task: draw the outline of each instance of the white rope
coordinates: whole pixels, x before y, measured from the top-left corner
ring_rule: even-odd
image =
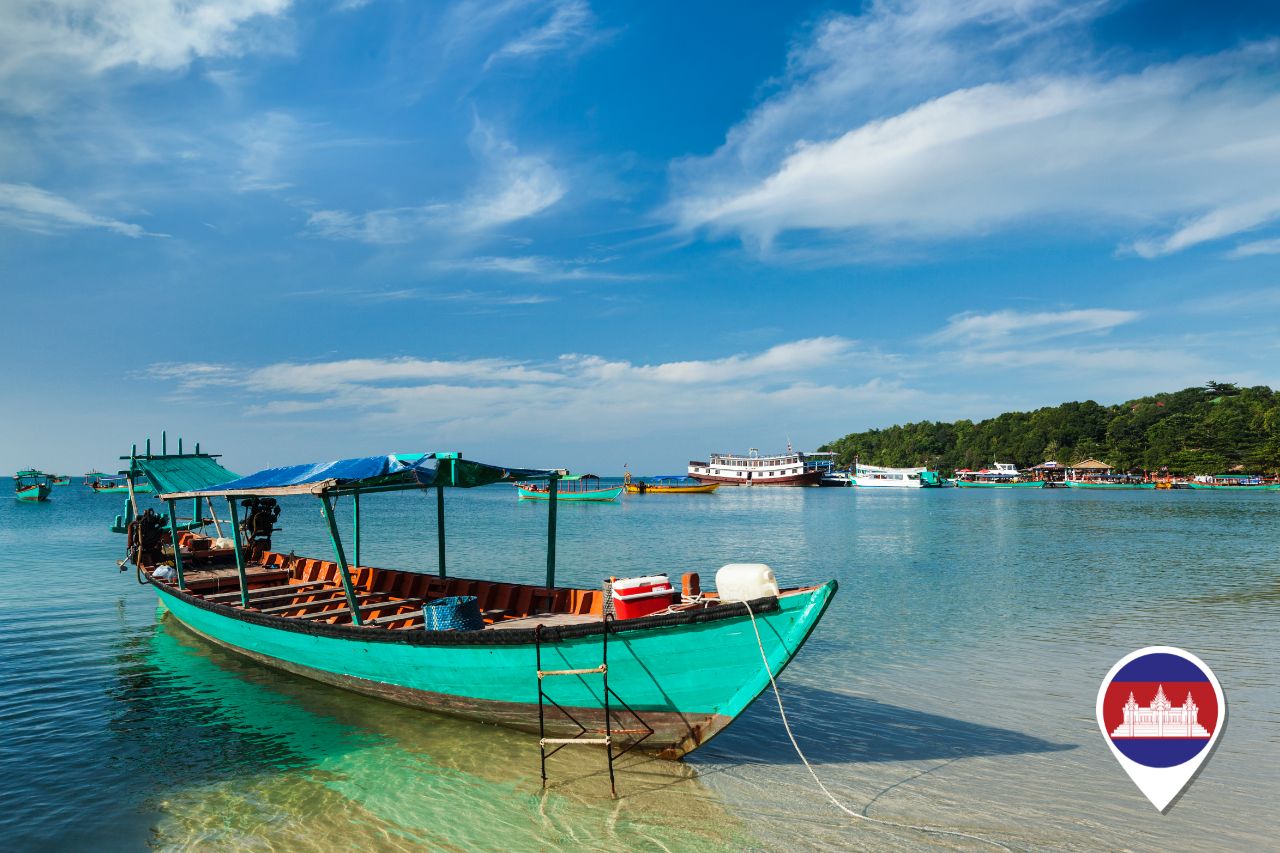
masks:
[[[856,819],[896,828],[963,838],[991,845],[1004,850],[1013,852],[1011,848],[995,840],[955,830],[933,827],[899,823],[881,819],[853,811],[841,803],[827,788],[818,776],[799,746],[788,722],[776,681],[768,660],[750,603],[743,601],[748,611],[764,665],[774,692],[782,722],[787,735],[795,751],[819,788],[835,806],[847,815]]]

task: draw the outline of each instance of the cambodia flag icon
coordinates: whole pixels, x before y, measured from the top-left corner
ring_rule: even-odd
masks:
[[[1129,654],[1113,667],[1099,690],[1096,709],[1099,724],[1113,755],[1147,797],[1162,812],[1189,783],[1211,752],[1225,724],[1225,698],[1216,677],[1198,657],[1174,647],[1148,647]]]

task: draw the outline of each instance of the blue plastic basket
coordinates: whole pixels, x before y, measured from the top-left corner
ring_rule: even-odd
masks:
[[[424,609],[424,629],[446,631],[452,630],[469,631],[480,630],[485,627],[476,596],[457,596],[442,598],[426,602]]]

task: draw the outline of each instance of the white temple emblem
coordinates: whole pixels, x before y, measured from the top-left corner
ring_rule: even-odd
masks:
[[[1183,705],[1174,708],[1164,693],[1162,683],[1148,708],[1143,708],[1138,705],[1132,692],[1123,709],[1125,720],[1110,733],[1112,738],[1208,738],[1211,734],[1198,723],[1199,706],[1195,703],[1189,690]]]

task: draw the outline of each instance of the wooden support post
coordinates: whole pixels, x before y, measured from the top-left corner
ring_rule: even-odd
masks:
[[[203,521],[201,509],[201,499],[198,497],[193,499],[193,514],[192,519],[194,524],[198,524]]]
[[[211,497],[206,497],[206,502],[218,537],[222,538],[223,535],[219,520],[213,506]]]
[[[238,512],[234,497],[227,497],[232,527],[234,550],[236,565],[240,581],[240,595],[242,608],[248,609],[249,603],[249,596],[247,586],[247,576],[240,534]]]
[[[446,544],[444,498],[444,486],[438,482],[436,487],[437,503],[438,552],[438,575],[443,578],[447,576],[446,567]]]
[[[360,498],[358,490],[352,493],[353,501],[353,563],[357,566],[361,566],[360,539]]]
[[[344,591],[352,617],[353,624],[359,627],[362,623],[358,600],[353,587],[349,569],[341,542],[333,512],[332,498],[328,495],[321,495],[323,511],[328,527]]]
[[[546,588],[550,591],[555,585],[556,517],[557,505],[558,475],[552,474],[548,482],[548,526]]]
[[[185,580],[178,533],[174,500],[166,500],[170,525],[171,540],[174,554],[174,565],[178,581],[178,587],[181,591],[186,589]]]

